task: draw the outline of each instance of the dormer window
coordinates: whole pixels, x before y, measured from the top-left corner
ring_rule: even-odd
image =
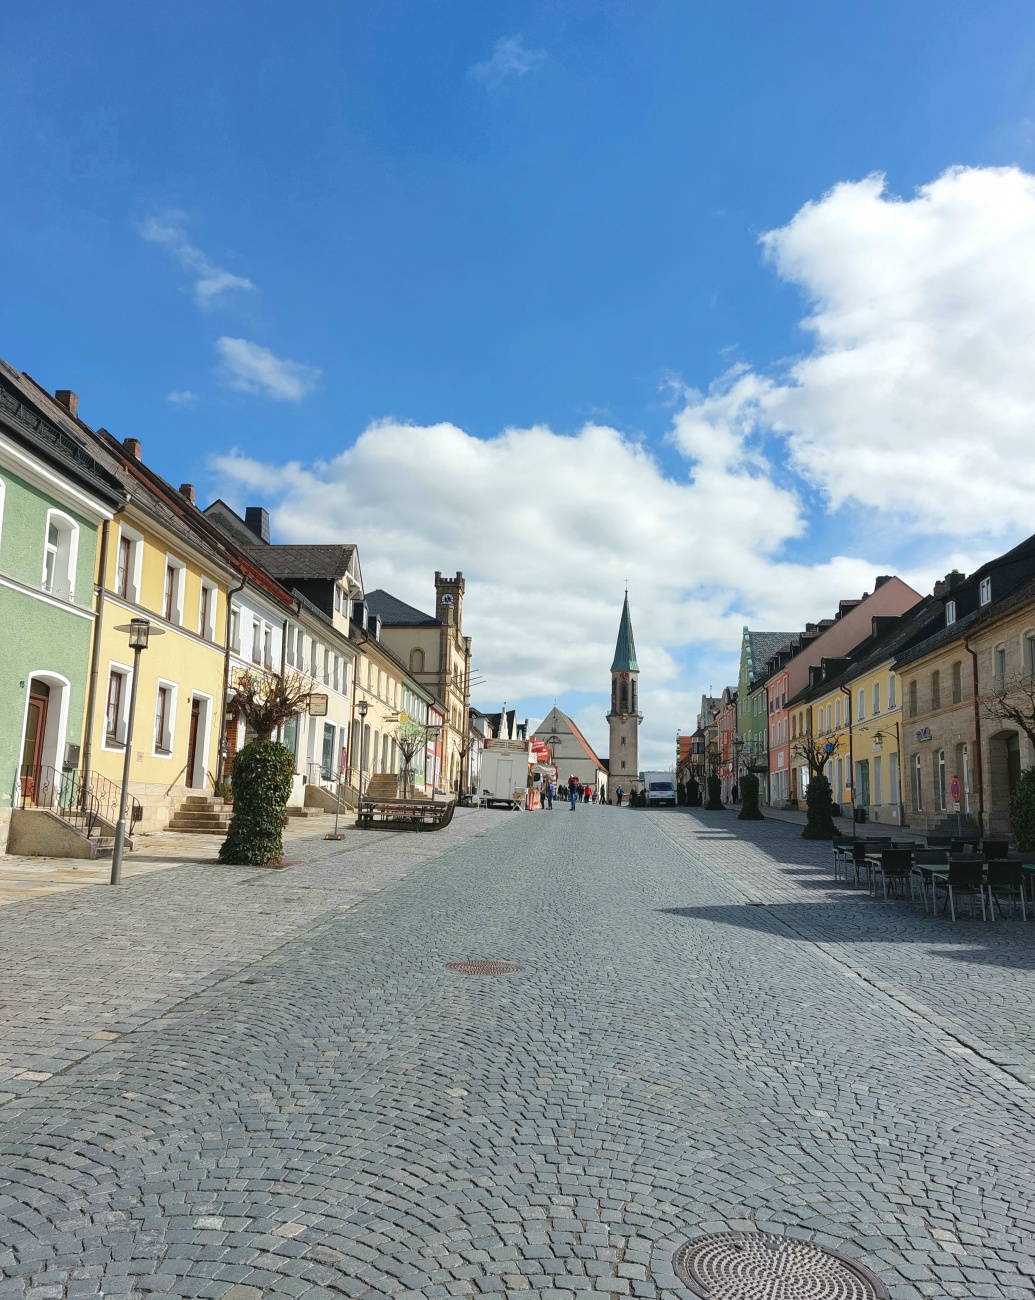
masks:
[[[956,603],[953,599],[946,603],[945,609],[946,619],[946,626],[949,626],[956,622]]]
[[[980,605],[984,606],[990,603],[992,598],[992,585],[990,577],[986,577],[981,580],[979,594]]]

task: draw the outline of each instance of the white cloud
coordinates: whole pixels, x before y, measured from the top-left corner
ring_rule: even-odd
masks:
[[[252,291],[256,287],[250,280],[214,265],[202,251],[189,242],[183,229],[184,215],[174,211],[146,219],[138,228],[140,235],[147,241],[161,245],[171,252],[180,264],[192,277],[195,302],[203,308],[211,307],[222,294],[232,290]]]
[[[955,564],[968,569],[1031,530],[1035,487],[1030,431],[1035,427],[1035,372],[1029,349],[1035,330],[1035,178],[1014,170],[951,170],[903,202],[887,195],[880,177],[840,185],[761,241],[771,265],[806,296],[808,350],[776,374],[738,365],[704,393],[684,390],[668,437],[690,462],[686,475],[666,475],[647,448],[603,424],[590,423],[572,437],[537,426],[479,439],[446,422],[426,428],[386,420],[373,425],[328,464],[264,464],[239,453],[219,458],[220,491],[241,505],[269,503],[282,539],[358,541],[369,587],[382,586],[419,607],[429,607],[433,570],[464,569],[468,582],[464,624],[474,637],[475,664],[488,680],[477,696],[482,703],[560,700],[606,753],[605,695],[624,582],[628,577],[641,670],[643,766],[669,766],[677,728],[691,726],[703,690],[718,691],[735,676],[742,625],[793,631],[872,587],[875,574],[896,571],[920,592]],[[867,556],[832,553],[828,537],[846,536],[858,516],[837,513],[845,503],[868,508]]]
[[[166,401],[175,405],[193,405],[199,400],[197,394],[190,390],[175,390],[169,392],[166,397]]]
[[[523,77],[543,64],[546,57],[545,50],[530,50],[524,46],[519,35],[501,38],[495,42],[492,55],[486,60],[472,65],[468,71],[470,75],[489,87],[495,87],[511,76]]]
[[[221,359],[220,373],[230,386],[241,391],[258,394],[284,401],[299,401],[312,391],[323,373],[317,368],[308,364],[279,358],[269,349],[248,340],[223,336],[217,341],[216,347]]]
[[[367,587],[382,586],[421,609],[431,605],[433,571],[462,569],[466,576],[465,629],[474,636],[475,667],[488,679],[476,696],[484,703],[607,690],[625,579],[629,581],[645,706],[644,755],[667,764],[676,727],[692,718],[693,693],[682,680],[678,659],[688,645],[713,643],[721,655],[736,657],[742,623],[788,628],[871,585],[878,568],[859,559],[838,558],[816,566],[777,561],[780,547],[803,528],[795,494],[770,482],[738,447],[695,467],[693,479],[667,478],[649,452],[610,427],[589,424],[574,436],[560,436],[547,428],[511,429],[481,440],[450,424],[422,427],[386,421],[371,425],[351,447],[326,464],[264,464],[238,452],[215,461],[220,494],[243,505],[271,503],[275,533],[284,540],[345,540],[359,542]],[[589,738],[607,752],[605,708],[583,702],[579,710]]]
[[[882,176],[839,185],[818,201],[804,205],[789,224],[762,237],[765,253],[782,278],[800,287],[811,308],[803,323],[812,347],[775,378],[744,369],[729,373],[709,394],[693,398],[676,440],[692,454],[732,435],[771,430],[785,437],[796,471],[825,492],[832,509],[850,501],[885,512],[916,532],[972,535],[1031,525],[1035,492],[1035,460],[1030,451],[1035,419],[1035,370],[1030,343],[1035,333],[1035,177],[1014,169],[951,169],[906,201],[888,195]]]

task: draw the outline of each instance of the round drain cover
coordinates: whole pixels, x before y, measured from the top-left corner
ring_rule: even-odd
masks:
[[[474,975],[501,975],[518,973],[522,971],[523,967],[509,962],[485,960],[463,960],[445,963],[445,968],[453,972]]]
[[[673,1261],[675,1273],[694,1295],[707,1300],[891,1300],[889,1290],[868,1268],[840,1253],[800,1240],[767,1233],[743,1233],[731,1232],[695,1238],[675,1252]]]

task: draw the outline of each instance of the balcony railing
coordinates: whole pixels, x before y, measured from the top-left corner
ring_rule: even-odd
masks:
[[[87,776],[73,769],[56,770],[40,764],[20,767],[17,802],[22,809],[31,808],[46,809],[61,817],[89,839],[109,833],[117,823],[120,802],[121,786],[94,772]],[[129,796],[127,808],[130,828],[142,819],[143,811],[141,804],[135,797]]]

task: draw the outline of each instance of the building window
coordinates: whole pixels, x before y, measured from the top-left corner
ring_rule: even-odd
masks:
[[[922,773],[922,767],[921,756],[919,753],[914,756],[914,795],[915,809],[919,812],[923,810]]]
[[[917,717],[918,707],[917,684],[915,679],[909,683],[909,715],[911,719]]]
[[[832,730],[832,718],[831,705],[829,702],[826,706],[826,731],[829,732]]]
[[[1025,652],[1024,659],[1026,673],[1030,677],[1035,677],[1035,633],[1026,633],[1024,641]]]
[[[1001,690],[1005,689],[1006,677],[1006,650],[1005,645],[1001,645],[995,648],[993,658],[994,680],[994,689]]]
[[[939,709],[941,704],[940,695],[940,672],[936,670],[932,673],[931,686],[931,705],[932,709]]]
[[[169,558],[166,565],[163,604],[163,616],[167,621],[178,625],[182,624],[183,602],[183,591],[185,572],[184,567],[180,562]]]
[[[126,729],[125,710],[128,699],[128,670],[113,668],[110,671],[106,702],[105,738],[108,744],[120,744],[124,742]]]
[[[199,634],[205,639],[211,641],[215,640],[217,589],[210,583],[202,581],[201,586],[199,609]]]
[[[156,702],[154,748],[155,754],[168,755],[172,753],[173,703],[173,686],[159,683]]]
[[[44,590],[56,596],[71,601],[74,595],[79,526],[67,516],[55,511],[51,511],[47,514],[42,585]]]
[[[286,663],[291,666],[295,666],[295,628],[290,624],[287,630],[285,648],[285,655]]]
[[[261,663],[262,641],[262,626],[261,621],[257,619],[253,619],[252,632],[252,644],[251,655],[252,661],[256,664]]]
[[[954,599],[946,603],[945,611],[946,617],[946,626],[952,625],[956,620],[956,603]]]
[[[271,669],[273,665],[272,642],[272,629],[269,625],[265,625],[263,633],[263,664],[267,669]]]
[[[857,694],[857,716],[856,721],[860,722],[864,720],[865,714],[865,693],[864,689],[860,688]]]
[[[992,584],[991,577],[985,577],[980,581],[979,597],[981,606],[989,604],[992,598]]]
[[[937,752],[936,761],[937,786],[940,811],[945,812],[947,807],[946,798],[947,792],[945,751],[942,749]]]
[[[959,704],[962,700],[962,663],[958,661],[952,664],[952,700],[953,704]]]
[[[893,672],[889,673],[887,698],[889,710],[895,708],[897,703],[897,681],[896,676]]]
[[[872,688],[872,712],[875,716],[880,713],[880,685],[879,681],[874,681]]]
[[[117,558],[115,584],[115,594],[124,599],[128,599],[130,577],[133,559],[133,545],[131,539],[120,534]]]
[[[240,609],[236,606],[232,606],[230,613],[230,648],[235,652],[240,653],[241,645],[240,616]]]
[[[840,729],[842,725],[842,702],[840,697],[835,701],[834,710],[834,720],[836,729]]]

